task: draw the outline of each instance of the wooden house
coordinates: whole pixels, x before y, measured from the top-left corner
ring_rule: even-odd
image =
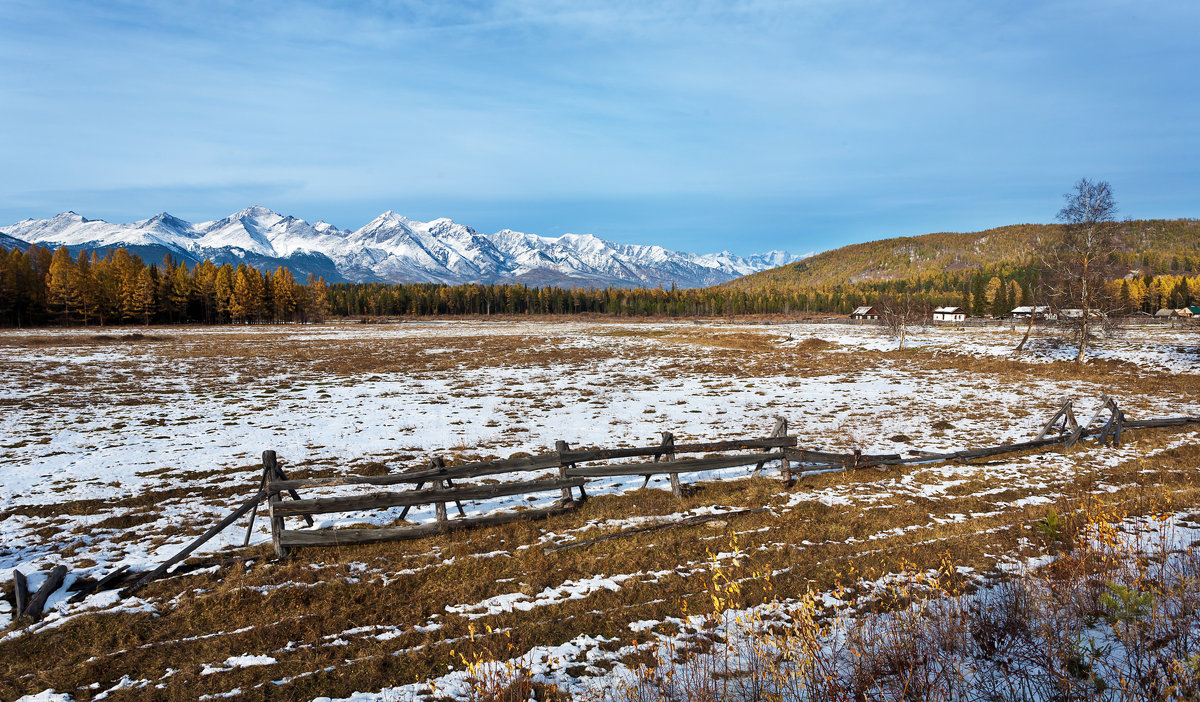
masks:
[[[960,307],[951,306],[939,307],[934,310],[933,315],[933,321],[938,322],[961,322],[965,320],[967,316],[966,310]]]
[[[851,319],[868,320],[876,320],[880,318],[881,314],[877,308],[873,306],[860,306],[853,311],[850,316]]]

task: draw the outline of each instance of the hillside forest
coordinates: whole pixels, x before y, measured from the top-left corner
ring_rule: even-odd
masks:
[[[923,307],[958,305],[978,316],[1005,316],[1015,305],[1043,303],[1035,298],[1041,274],[1033,248],[1039,231],[1053,225],[1023,225],[969,235],[937,234],[853,245],[715,287],[700,289],[654,289],[528,287],[520,284],[334,283],[310,275],[302,284],[284,267],[269,272],[246,265],[200,263],[191,267],[168,258],[150,265],[123,248],[72,255],[64,248],[53,251],[35,245],[26,250],[0,248],[0,326],[200,323],[204,324],[317,322],[328,317],[563,314],[682,317],[757,314],[842,314],[886,296],[905,295]],[[1125,276],[1108,282],[1123,311],[1152,313],[1163,307],[1179,308],[1200,302],[1200,233],[1193,220],[1126,223],[1144,235],[1117,257]],[[1159,231],[1147,240],[1145,233],[1157,225]]]

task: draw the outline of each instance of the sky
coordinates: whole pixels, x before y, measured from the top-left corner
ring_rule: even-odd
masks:
[[[700,252],[814,251],[880,238],[1053,220],[1066,192],[1080,176],[1110,181],[1124,217],[1155,218],[1200,217],[1200,2],[878,2],[831,0],[719,2],[408,2],[0,0],[0,225],[72,210],[90,218],[132,222],[165,211],[192,221],[214,220],[255,203],[297,217],[356,229],[389,208],[419,221],[446,216],[486,233],[508,228],[544,235],[592,233],[607,239]]]

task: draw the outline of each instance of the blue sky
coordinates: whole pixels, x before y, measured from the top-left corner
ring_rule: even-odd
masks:
[[[0,225],[71,209],[90,217],[129,222],[164,210],[194,221],[217,218],[251,204],[355,229],[389,208],[419,220],[447,216],[487,233],[505,227],[547,235],[574,232],[695,251],[820,250],[867,239],[1053,220],[1063,194],[1080,175],[1109,181],[1126,217],[1200,217],[1200,2],[1135,2],[677,2],[186,2],[0,0]]]

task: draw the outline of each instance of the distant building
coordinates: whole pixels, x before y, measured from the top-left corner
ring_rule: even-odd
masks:
[[[880,318],[880,313],[875,306],[862,306],[857,308],[851,313],[850,318],[855,319],[865,319],[876,320]]]
[[[1178,314],[1176,310],[1169,308],[1162,308],[1157,311],[1154,315],[1154,317],[1159,318],[1170,318],[1178,316]]]
[[[938,322],[960,322],[965,320],[967,315],[966,310],[960,307],[951,306],[949,307],[939,307],[934,310],[933,315],[933,321]]]
[[[1200,316],[1200,306],[1190,306],[1186,308],[1192,313],[1192,316]]]
[[[1177,316],[1182,317],[1193,317],[1197,313],[1193,312],[1193,307],[1183,307],[1175,310]]]
[[[1052,309],[1048,306],[1018,306],[1013,309],[1010,314],[1015,319],[1028,319],[1031,315],[1035,320],[1048,319],[1055,319],[1056,317]]]

